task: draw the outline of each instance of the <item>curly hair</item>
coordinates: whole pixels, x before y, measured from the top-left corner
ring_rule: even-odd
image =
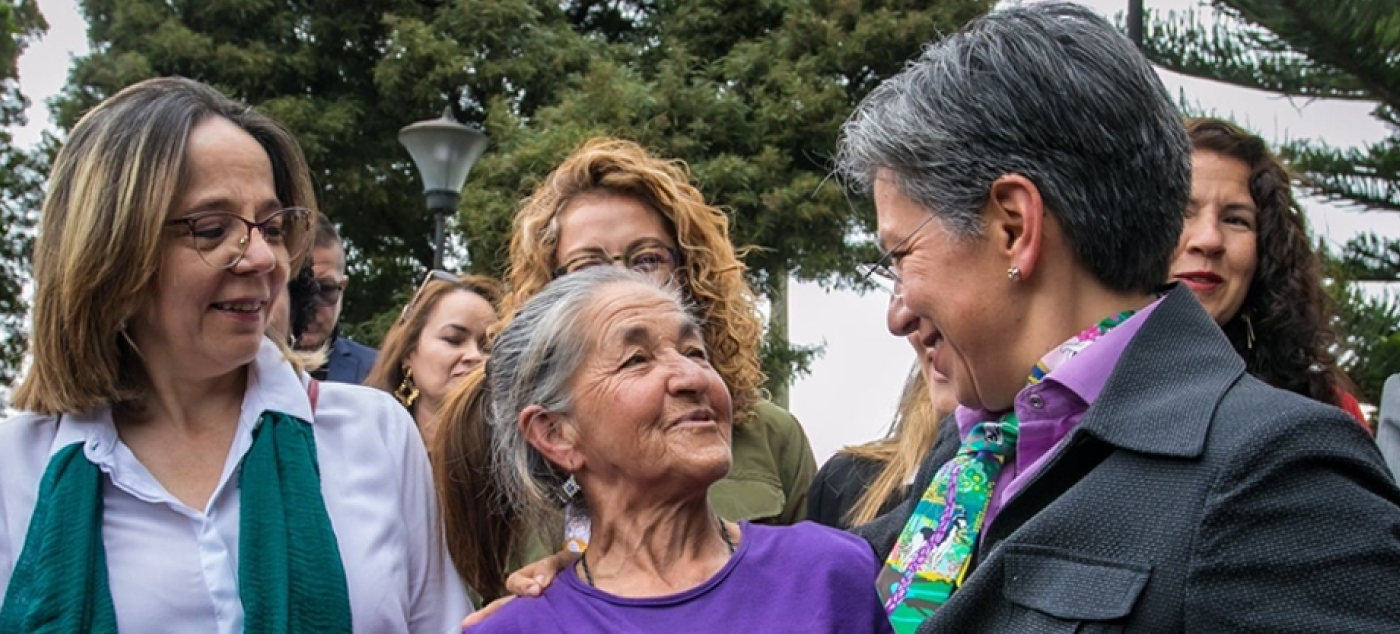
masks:
[[[387,332],[375,361],[363,384],[393,394],[404,380],[404,362],[414,350],[431,314],[441,299],[450,293],[459,290],[473,293],[481,297],[494,307],[498,306],[501,296],[500,285],[490,277],[478,275],[459,275],[454,283],[430,274],[419,290],[404,309],[404,313]]]
[[[508,292],[501,302],[501,319],[494,331],[510,321],[516,310],[554,278],[559,231],[558,220],[562,212],[581,197],[601,194],[632,198],[661,214],[681,251],[681,289],[687,300],[697,306],[714,365],[733,396],[736,425],[751,417],[764,381],[759,355],[763,327],[756,309],[755,295],[745,278],[745,267],[730,239],[728,218],[721,210],[705,203],[703,196],[689,181],[688,171],[682,162],[658,159],[634,142],[597,137],[586,142],[545,178],[516,214],[509,254]]]
[[[1293,196],[1289,171],[1269,150],[1263,139],[1221,119],[1192,118],[1184,122],[1195,151],[1211,152],[1244,163],[1250,170],[1248,189],[1257,210],[1257,266],[1241,309],[1222,326],[1233,346],[1245,360],[1248,372],[1270,384],[1332,405],[1340,405],[1342,394],[1353,391],[1352,382],[1338,366],[1334,352],[1341,338],[1333,325],[1333,303],[1323,287],[1321,261],[1310,241],[1304,217]]]

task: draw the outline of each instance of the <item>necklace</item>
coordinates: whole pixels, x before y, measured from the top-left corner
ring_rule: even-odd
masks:
[[[724,524],[723,519],[717,516],[717,521],[721,536],[728,549],[728,553],[732,556],[735,551],[735,546]],[[586,547],[580,557],[585,579],[589,586],[596,587],[587,560],[587,550]]]

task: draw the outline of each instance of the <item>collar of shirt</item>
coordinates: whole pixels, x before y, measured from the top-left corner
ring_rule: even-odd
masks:
[[[1028,386],[1016,396],[1013,406],[1020,422],[1015,464],[1009,465],[1016,474],[1029,472],[1028,468],[1044,456],[1073,429],[1082,415],[1102,392],[1112,371],[1121,355],[1149,315],[1161,303],[1159,298],[1107,333],[1082,352],[1057,367],[1039,384]],[[965,437],[977,423],[998,418],[1001,414],[959,406],[955,411],[961,437]]]
[[[313,421],[309,398],[306,391],[307,379],[297,373],[287,361],[281,349],[269,339],[264,339],[254,360],[249,366],[249,375],[238,423],[239,427],[230,455],[241,456],[251,444],[251,433],[266,410],[280,411],[307,421]],[[50,458],[65,446],[82,442],[87,459],[118,480],[129,481],[118,476],[124,465],[134,464],[135,459],[117,461],[114,456],[131,453],[119,440],[114,424],[110,406],[104,406],[79,414],[65,414],[61,416],[49,453]],[[138,484],[134,493],[143,498],[157,491],[145,491],[146,486]],[[133,485],[144,478],[135,478]]]

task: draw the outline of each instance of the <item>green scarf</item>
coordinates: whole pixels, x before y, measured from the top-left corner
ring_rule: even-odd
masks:
[[[336,539],[321,494],[313,431],[309,423],[280,412],[264,411],[241,469],[239,591],[245,614],[245,634],[348,633],[352,631],[347,585]],[[59,450],[50,461],[42,480],[25,541],[0,612],[0,632],[31,634],[116,634],[116,617],[109,589],[102,533],[102,472],[83,455],[83,443],[73,443]]]

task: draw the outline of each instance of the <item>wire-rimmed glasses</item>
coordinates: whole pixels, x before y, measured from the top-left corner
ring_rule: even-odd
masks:
[[[893,247],[887,251],[875,262],[858,265],[857,270],[872,282],[889,292],[893,296],[897,298],[900,294],[901,279],[898,268],[897,256],[902,256],[901,249],[926,225],[933,220],[934,216],[929,214],[907,235]]]
[[[657,272],[673,273],[679,265],[680,255],[678,250],[656,241],[648,241],[636,245],[620,256],[614,256],[601,250],[593,250],[573,258],[554,271],[556,278],[591,267],[613,265],[620,262],[633,271],[646,274]]]
[[[165,225],[185,228],[193,246],[204,263],[218,270],[230,269],[243,259],[255,228],[261,233],[265,242],[275,250],[280,249],[286,253],[286,261],[294,260],[304,253],[310,242],[310,230],[311,210],[303,207],[288,207],[272,213],[261,221],[255,222],[229,212],[200,212],[167,221]]]

